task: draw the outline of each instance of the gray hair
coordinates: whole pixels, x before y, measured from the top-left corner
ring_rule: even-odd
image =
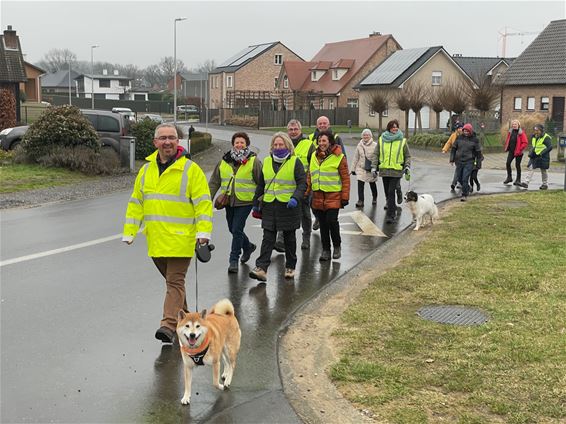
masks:
[[[294,154],[294,146],[290,138],[287,133],[283,132],[278,132],[274,134],[272,138],[270,147],[270,151],[272,151],[274,142],[277,138],[281,138],[284,142],[285,146],[290,151],[291,155]]]
[[[295,119],[292,119],[288,122],[287,127],[288,128],[292,125],[297,125],[299,129],[302,129],[302,126],[299,120]]]
[[[371,138],[372,136],[373,138],[373,134],[371,130],[367,128],[365,128],[362,132],[362,137],[365,134],[369,134]]]
[[[173,128],[177,134],[178,136],[178,132],[176,127],[177,126],[171,123],[162,123],[157,126],[154,133],[154,138],[157,138],[159,129],[164,128]]]

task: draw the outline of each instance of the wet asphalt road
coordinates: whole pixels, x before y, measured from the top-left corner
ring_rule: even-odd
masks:
[[[193,393],[191,406],[180,405],[183,388],[182,363],[178,348],[161,345],[152,335],[159,325],[164,291],[163,280],[147,256],[145,241],[141,235],[129,248],[119,241],[125,208],[130,192],[125,192],[94,199],[1,211],[1,422],[207,422],[211,423],[300,422],[285,398],[279,376],[276,349],[279,329],[291,313],[334,278],[348,271],[388,238],[343,233],[343,257],[338,261],[319,264],[320,242],[318,232],[313,233],[311,251],[298,251],[297,275],[294,281],[283,280],[284,256],[274,252],[266,288],[261,288],[247,274],[253,266],[257,254],[235,275],[226,273],[230,239],[223,212],[215,212],[213,241],[216,246],[211,263],[198,265],[198,308],[207,308],[223,297],[228,297],[234,303],[242,331],[242,345],[231,389],[222,393],[212,387],[210,367],[200,367],[193,373]],[[438,202],[453,196],[446,190],[453,168],[428,165],[416,157],[413,172],[414,189],[432,194]],[[385,226],[382,186],[378,184],[379,198],[377,207],[366,206],[364,212],[389,236],[411,224],[410,213],[403,208],[399,224]],[[501,186],[502,171],[481,170],[482,192],[505,192],[517,189]],[[342,231],[360,232],[351,215],[356,198],[356,185],[353,179],[350,203],[341,220]],[[187,291],[189,308],[195,310],[195,269],[192,263],[188,275]],[[261,243],[259,221],[249,217],[246,230],[251,240]],[[260,159],[265,156],[270,136],[253,134],[252,142],[259,150]],[[213,129],[214,138],[229,139],[233,131]],[[551,188],[561,188],[562,174],[551,174]],[[353,147],[348,147],[349,156],[353,155]],[[409,183],[403,181],[404,192]]]

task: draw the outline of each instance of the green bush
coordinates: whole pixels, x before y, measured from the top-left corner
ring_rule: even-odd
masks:
[[[441,147],[445,144],[449,137],[450,136],[446,134],[430,133],[417,133],[408,139],[410,146],[429,147]]]
[[[42,165],[48,167],[66,168],[67,169],[81,172],[88,175],[107,175],[115,173],[120,167],[119,159],[113,149],[109,148],[104,148],[97,152],[90,148],[85,146],[75,146],[73,147],[56,147],[47,154],[39,158],[37,162]]]
[[[195,154],[205,150],[211,146],[212,138],[210,133],[205,133],[196,131],[192,133],[191,142],[191,154]]]
[[[36,161],[41,157],[48,155],[51,151],[57,148],[61,149],[82,146],[95,152],[99,152],[99,147],[98,136],[89,120],[83,116],[77,107],[65,105],[57,107],[52,106],[46,109],[42,114],[37,121],[32,124],[26,133],[23,138],[22,146],[26,154],[31,161]]]
[[[148,118],[145,118],[133,124],[130,129],[130,134],[136,138],[135,156],[137,160],[142,160],[149,155],[154,152],[155,148],[153,142],[155,130],[159,123]]]
[[[13,150],[7,151],[0,149],[0,165],[9,164],[13,162],[14,156],[14,152]]]

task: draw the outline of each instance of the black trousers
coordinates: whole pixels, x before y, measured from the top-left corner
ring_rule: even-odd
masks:
[[[476,188],[480,186],[480,184],[478,178],[478,169],[473,169],[470,175],[470,179],[469,183],[471,188],[473,189],[475,182]]]
[[[511,163],[515,160],[516,171],[517,175],[516,181],[520,182],[521,180],[521,162],[523,157],[522,153],[521,155],[516,157],[514,156],[514,152],[510,151],[509,150],[506,162],[506,166],[507,174],[508,179],[512,179],[512,172]]]
[[[329,251],[331,248],[331,240],[333,246],[337,247],[341,246],[340,226],[338,220],[339,209],[335,209],[321,210],[313,209],[313,213],[319,221],[320,227],[321,242],[323,250]]]
[[[271,256],[276,241],[277,232],[263,228],[263,237],[261,246],[260,255],[256,261],[256,266],[268,271],[267,270],[271,262]],[[285,258],[286,268],[296,269],[295,268],[297,260],[296,251],[296,237],[295,230],[288,231],[283,231],[283,237],[285,248]]]
[[[396,194],[397,186],[400,185],[400,177],[382,177],[383,185],[386,197],[387,212],[386,215],[390,218],[394,218],[396,214]]]
[[[357,182],[358,186],[358,200],[363,202],[364,200],[364,194],[365,182],[363,181],[358,180]],[[371,188],[372,198],[376,199],[378,195],[376,182],[369,182],[370,190]]]

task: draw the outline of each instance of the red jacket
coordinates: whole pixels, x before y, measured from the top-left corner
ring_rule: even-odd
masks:
[[[312,192],[312,202],[311,207],[318,210],[339,209],[342,207],[342,201],[349,201],[350,185],[350,176],[345,155],[340,162],[338,170],[341,178],[342,186],[342,190],[339,192],[330,192],[316,191]],[[331,154],[339,155],[342,154],[342,148],[336,144],[331,147]],[[307,190],[305,194],[306,195],[310,194],[312,190],[310,172],[307,172]],[[318,155],[320,152],[318,150],[313,154],[317,155],[316,159],[320,162],[323,158]]]
[[[522,129],[519,129],[517,136],[516,147],[515,146],[514,157],[521,156],[528,145],[528,141],[527,137],[525,133]],[[509,143],[512,130],[508,131],[505,143],[504,151],[508,151],[509,147]]]

